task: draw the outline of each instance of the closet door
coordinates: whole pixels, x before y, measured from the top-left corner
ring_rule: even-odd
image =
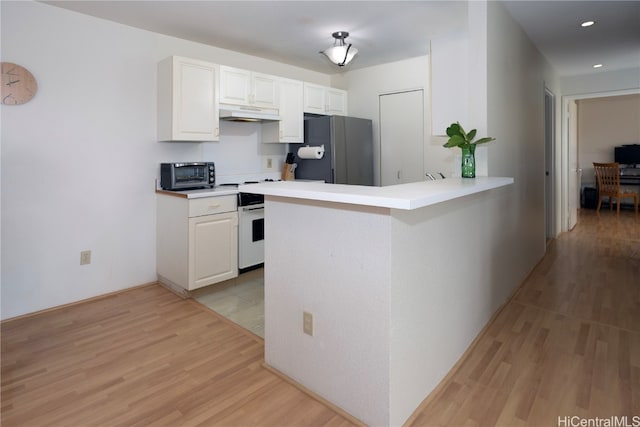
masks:
[[[380,113],[381,181],[382,186],[420,181],[424,180],[424,110],[423,89],[380,95],[379,100]]]

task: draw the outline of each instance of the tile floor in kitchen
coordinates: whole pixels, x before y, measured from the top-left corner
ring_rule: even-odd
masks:
[[[192,294],[194,299],[237,324],[264,338],[264,269],[260,268],[239,275],[238,277],[221,283],[196,290]]]

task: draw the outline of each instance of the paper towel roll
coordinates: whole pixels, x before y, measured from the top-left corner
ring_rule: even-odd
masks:
[[[325,149],[323,144],[322,146],[307,146],[299,148],[297,154],[299,158],[304,159],[322,159],[324,154]]]

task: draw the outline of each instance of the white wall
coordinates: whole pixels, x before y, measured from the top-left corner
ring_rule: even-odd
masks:
[[[496,137],[496,141],[478,148],[476,152],[477,175],[510,176],[515,178],[513,200],[503,221],[505,236],[496,238],[509,243],[502,248],[506,268],[496,287],[496,301],[502,301],[527,275],[544,253],[545,231],[545,200],[544,89],[546,85],[556,96],[556,118],[558,125],[556,136],[560,141],[560,79],[500,2],[469,2],[467,18],[468,28],[460,31],[468,31],[467,52],[469,56],[466,76],[462,86],[467,88],[467,93],[459,97],[460,108],[469,121],[466,127],[478,129],[478,135]],[[452,149],[447,157],[439,157],[441,167],[454,171],[457,167],[459,150]],[[434,74],[431,84],[435,87],[457,85],[454,73],[438,80]],[[446,138],[432,137],[431,152],[439,152]],[[555,157],[560,158],[559,143]],[[433,62],[437,59],[433,51]]]
[[[210,159],[216,162],[221,180],[232,181],[236,176],[262,173],[262,155],[284,155],[284,146],[259,144],[259,126],[222,123],[220,143],[158,143],[156,139],[156,62],[175,54],[328,85],[330,76],[255,57],[136,29],[36,2],[2,2],[1,6],[2,60],[22,64],[34,74],[40,86],[37,95],[26,105],[1,107],[2,250],[1,315],[3,319],[155,281],[155,195],[153,190],[159,162]],[[92,250],[92,264],[84,266],[78,264],[81,250]]]
[[[464,127],[470,125],[468,114],[470,106],[467,100],[469,94],[468,77],[470,44],[474,42],[469,37],[467,29],[467,21],[450,34],[445,34],[432,38],[430,48],[430,63],[431,81],[437,83],[431,86],[431,133],[435,136],[446,138],[446,129],[451,123],[458,122]],[[445,82],[452,82],[446,85]]]
[[[563,95],[597,94],[595,93],[618,91],[640,88],[640,67],[630,69],[610,71],[602,71],[598,73],[574,76],[566,76],[561,78],[561,86]]]
[[[2,106],[2,309],[2,319],[155,280],[155,230],[153,180],[159,159],[178,155],[177,147],[155,144],[155,88],[156,38],[151,34],[66,12],[53,7],[35,3],[2,2],[2,59],[26,66],[38,81],[39,92],[29,103],[19,106]],[[79,252],[86,249],[93,250],[92,265],[79,266]],[[183,147],[185,157],[198,155],[195,144]]]
[[[593,162],[614,162],[614,147],[625,144],[640,144],[640,94],[610,97],[604,97],[578,100],[578,158],[579,166],[583,171],[581,176],[582,184],[588,184],[595,185],[595,178],[593,170]]]
[[[545,252],[545,194],[544,93],[545,85],[557,86],[557,79],[542,56],[508,13],[500,2],[488,2],[488,41],[487,45],[488,83],[487,113],[488,133],[498,140],[488,147],[488,171],[490,176],[510,176],[515,178],[512,201],[507,206],[500,231],[502,244],[496,255],[503,267],[501,274],[497,275],[495,285],[496,301],[506,298],[513,289],[522,282]]]
[[[265,204],[265,234],[279,238],[265,240],[265,362],[371,426],[388,426],[390,414],[389,403],[389,283],[391,271],[390,247],[391,241],[389,209],[383,208],[275,197],[270,197]],[[303,334],[300,325],[303,310],[313,314],[313,337]]]
[[[506,187],[476,194],[415,210],[391,210],[392,220],[389,341],[391,350],[389,362],[391,426],[401,426],[421,402],[443,379],[463,354],[497,309],[505,300],[505,287],[500,279],[504,269],[502,251],[510,236],[503,229],[502,224],[509,220],[509,205],[513,197],[513,186]]]
[[[432,167],[426,170],[446,171],[448,176],[460,177],[461,150],[457,148],[442,150],[442,145],[448,140],[446,129],[451,123],[459,122],[467,132],[476,128],[478,138],[489,136],[487,130],[487,4],[483,1],[468,2],[466,15],[460,17],[453,34],[444,34],[431,39],[431,79],[430,83],[431,93],[431,137],[430,158]],[[476,149],[476,176],[487,176],[487,146],[483,145]]]

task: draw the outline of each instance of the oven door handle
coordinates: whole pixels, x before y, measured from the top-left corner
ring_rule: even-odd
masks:
[[[261,206],[257,207],[242,207],[242,211],[249,212],[247,211],[251,211],[264,210],[264,206]]]

